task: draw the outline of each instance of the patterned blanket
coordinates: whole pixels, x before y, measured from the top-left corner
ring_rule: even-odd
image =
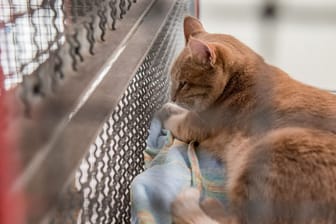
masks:
[[[172,202],[179,192],[190,186],[198,188],[202,193],[202,197],[215,197],[223,203],[227,202],[225,195],[224,188],[225,173],[222,164],[215,158],[210,155],[204,150],[198,147],[195,147],[193,143],[187,144],[178,140],[173,138],[167,130],[163,129],[159,120],[154,118],[151,124],[147,141],[147,148],[145,152],[145,158],[146,170],[135,178],[131,185],[131,204],[132,224],[168,224],[172,223],[170,208]]]

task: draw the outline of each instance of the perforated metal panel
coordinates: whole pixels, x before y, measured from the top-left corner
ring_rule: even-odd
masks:
[[[165,23],[147,55],[134,76],[117,106],[104,125],[96,140],[83,160],[77,172],[73,185],[62,202],[54,222],[59,223],[65,223],[64,219],[71,223],[78,218],[78,223],[130,223],[130,185],[134,177],[144,170],[143,150],[146,146],[149,125],[154,113],[168,98],[168,74],[171,63],[177,52],[183,44],[182,21],[189,8],[186,1],[177,1]],[[70,200],[73,204],[65,203]]]

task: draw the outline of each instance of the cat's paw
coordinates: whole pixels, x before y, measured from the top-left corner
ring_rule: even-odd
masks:
[[[176,198],[172,204],[171,211],[172,211],[173,223],[178,224],[199,224],[203,223],[212,224],[216,224],[217,222],[212,219],[205,214],[201,208],[199,203],[200,197],[200,193],[197,189],[193,188],[188,188],[184,190],[183,190]]]
[[[167,103],[162,106],[162,107],[156,114],[156,115],[163,123],[168,120],[171,116],[176,115],[178,115],[186,112],[186,110],[173,103]]]

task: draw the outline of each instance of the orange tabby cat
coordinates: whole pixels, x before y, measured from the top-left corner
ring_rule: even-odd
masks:
[[[336,95],[306,85],[292,79],[283,71],[266,63],[259,55],[233,37],[228,35],[207,33],[200,22],[192,17],[185,17],[184,30],[186,45],[176,60],[171,71],[171,97],[174,104],[166,104],[160,113],[166,128],[170,129],[174,136],[188,142],[195,140],[221,159],[225,165],[227,173],[226,191],[230,202],[225,208],[216,201],[207,199],[199,204],[199,193],[195,190],[187,190],[177,197],[172,207],[175,223],[254,223],[258,224],[293,223],[336,223]]]

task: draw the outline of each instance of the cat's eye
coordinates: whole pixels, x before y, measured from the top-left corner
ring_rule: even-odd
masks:
[[[179,83],[179,89],[181,89],[187,85],[187,82],[186,81],[182,81],[180,82]]]

